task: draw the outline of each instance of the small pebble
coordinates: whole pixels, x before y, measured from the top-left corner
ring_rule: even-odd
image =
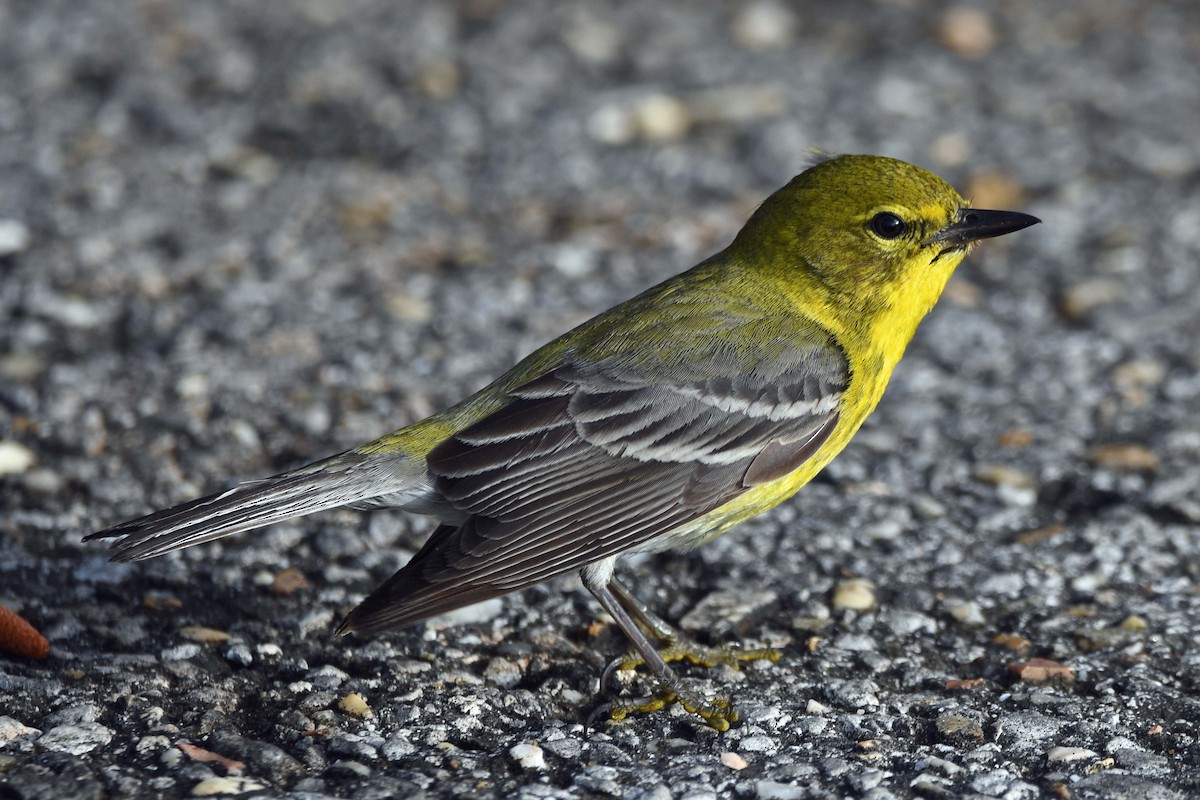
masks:
[[[1016,675],[1022,681],[1037,683],[1053,680],[1073,681],[1074,677],[1073,671],[1068,665],[1047,659],[1035,658],[1020,662],[1015,662],[1008,665],[1009,671]]]
[[[996,437],[996,442],[997,446],[1009,448],[1023,448],[1032,444],[1034,439],[1033,434],[1030,430],[1023,428],[1013,428],[1003,432]]]
[[[24,223],[13,219],[0,219],[0,257],[19,253],[28,248],[31,238],[30,231]]]
[[[394,735],[384,743],[381,749],[381,755],[386,759],[390,761],[396,761],[404,759],[414,754],[419,750],[416,746],[407,740]]]
[[[352,692],[343,697],[338,704],[341,709],[347,713],[363,719],[370,719],[374,718],[375,714],[362,696],[357,693]]]
[[[990,16],[982,9],[964,6],[948,9],[943,15],[937,27],[938,37],[942,44],[956,54],[969,58],[979,58],[991,52],[996,42],[996,32]],[[988,208],[1008,206],[984,206]]]
[[[37,660],[46,658],[50,651],[50,642],[31,623],[15,612],[0,604],[0,651],[19,657]]]
[[[831,711],[830,707],[815,700],[811,699],[807,701],[806,708],[806,713],[813,715],[822,715],[827,714]]]
[[[109,743],[113,737],[113,731],[96,722],[81,722],[76,724],[62,725],[50,729],[37,740],[38,745],[44,749],[78,756],[83,755]]]
[[[159,654],[162,661],[179,661],[191,659],[200,653],[201,649],[199,645],[194,643],[188,643],[165,649]]]
[[[744,752],[753,752],[769,754],[775,753],[778,749],[778,745],[776,741],[766,736],[750,736],[742,739],[739,744],[740,749]]]
[[[1082,747],[1074,747],[1056,746],[1050,750],[1047,756],[1047,760],[1051,762],[1067,762],[1067,763],[1095,758],[1099,755],[1096,752]]]
[[[226,774],[230,776],[236,776],[241,775],[245,768],[245,763],[199,746],[188,742],[180,741],[176,745],[179,750],[191,760],[201,763],[218,765],[225,770]]]
[[[976,601],[967,600],[947,599],[942,606],[956,620],[964,625],[979,626],[986,624],[986,620],[979,605]]]
[[[1003,465],[981,465],[973,472],[975,479],[996,487],[998,498],[1012,506],[1028,508],[1037,503],[1037,480],[1029,473],[1019,469]]]
[[[227,641],[231,637],[228,632],[201,626],[184,626],[179,632],[181,637],[190,641],[202,643],[218,643]]]
[[[1125,292],[1121,283],[1108,278],[1092,278],[1080,282],[1067,289],[1060,298],[1058,304],[1059,312],[1069,321],[1080,322],[1091,312],[1099,308],[1110,305],[1122,297]]]
[[[729,751],[725,751],[720,754],[719,759],[719,763],[728,768],[737,771],[745,769],[749,764],[742,756],[735,752]]]
[[[12,441],[0,441],[0,476],[20,474],[31,468],[36,460],[33,452],[19,443]]]
[[[869,610],[876,605],[876,592],[874,583],[866,579],[851,579],[838,584],[834,592],[831,602],[834,608],[859,611]]]
[[[992,643],[1010,650],[1022,656],[1028,655],[1032,648],[1032,642],[1026,638],[1019,635],[1011,634],[997,634],[991,640]]]
[[[652,143],[668,143],[681,140],[687,133],[691,125],[691,118],[687,105],[677,98],[661,94],[654,94],[648,96],[638,103],[634,111],[637,125],[643,139]]]
[[[29,382],[37,378],[48,366],[44,359],[34,353],[26,352],[14,352],[0,355],[0,377],[15,382]]]
[[[593,139],[603,144],[611,146],[621,146],[633,142],[637,135],[637,123],[633,115],[626,109],[613,105],[609,105],[600,108],[590,115],[586,124],[586,130]]]
[[[1024,191],[1019,183],[1009,175],[994,171],[982,171],[969,178],[965,187],[965,195],[971,199],[973,205],[980,208],[1018,208],[1024,204]]]
[[[584,62],[600,65],[610,64],[620,55],[623,41],[620,29],[606,21],[589,14],[580,14],[566,29],[562,35],[563,42],[574,55]]]
[[[267,789],[264,784],[245,777],[213,777],[203,780],[194,786],[191,793],[194,796],[236,795]]]
[[[229,663],[244,667],[250,666],[253,662],[253,655],[249,648],[244,644],[239,643],[232,646],[225,652],[225,658]]]
[[[65,482],[60,474],[49,468],[34,468],[25,473],[23,479],[25,486],[32,491],[48,497],[55,495],[63,490]]]
[[[0,743],[9,741],[26,736],[30,736],[40,734],[40,730],[27,726],[10,716],[0,716]]]
[[[304,574],[295,568],[286,568],[272,576],[271,583],[269,589],[272,593],[282,596],[287,596],[304,589],[308,588],[310,584]]]
[[[927,758],[925,763],[928,769],[935,770],[949,777],[953,777],[964,772],[964,768],[953,762],[935,756],[931,756]]]
[[[1077,645],[1084,653],[1112,647],[1122,647],[1145,637],[1150,627],[1144,618],[1132,614],[1118,625],[1097,629],[1081,629],[1076,632],[1075,637]]]
[[[949,132],[938,135],[934,138],[929,147],[930,158],[944,167],[957,167],[965,164],[971,153],[971,144],[967,136],[959,132]]]
[[[437,100],[447,100],[458,94],[462,83],[461,69],[454,61],[443,60],[425,64],[419,68],[417,82],[421,89],[431,98]]]
[[[484,677],[490,682],[502,688],[512,688],[520,682],[524,674],[519,664],[505,658],[493,658],[488,664],[484,671]]]
[[[1023,532],[1017,535],[1016,540],[1019,544],[1026,545],[1031,545],[1057,536],[1066,530],[1066,526],[1060,523],[1053,524],[1044,526]]]
[[[1125,362],[1114,368],[1112,372],[1113,381],[1127,402],[1141,407],[1151,401],[1148,391],[1159,386],[1167,378],[1167,370],[1163,364],[1153,360],[1139,359]]]
[[[339,760],[330,765],[329,769],[331,773],[344,777],[355,778],[365,778],[370,776],[371,772],[371,768],[367,765],[355,760],[345,759],[347,760]]]
[[[1141,472],[1155,472],[1159,466],[1159,458],[1152,450],[1144,446],[1130,443],[1115,443],[1093,446],[1088,452],[1088,460],[1093,466],[1120,471]]]
[[[315,686],[324,689],[337,689],[349,679],[349,675],[344,671],[332,665],[326,664],[308,671],[304,677]]]
[[[164,751],[171,747],[171,741],[166,736],[156,735],[148,735],[140,738],[135,746],[136,753],[143,754],[158,751]]]
[[[508,753],[518,764],[522,768],[528,770],[543,770],[547,768],[542,748],[536,743],[524,743],[513,746]]]
[[[994,486],[1008,486],[1016,488],[1027,489],[1036,487],[1036,481],[1032,475],[1022,470],[1004,465],[990,464],[984,464],[975,468],[973,475],[978,481]]]
[[[400,320],[412,323],[425,323],[433,319],[436,311],[432,303],[426,299],[407,292],[397,291],[386,296],[386,306],[391,315]]]
[[[785,47],[793,41],[797,24],[794,12],[787,5],[767,0],[742,5],[731,20],[731,31],[734,41],[745,49],[758,51]]]
[[[984,732],[982,726],[976,721],[963,715],[948,713],[937,716],[935,724],[941,739],[950,744],[966,746],[974,746],[984,740]]]
[[[377,760],[379,756],[378,749],[359,737],[352,734],[332,737],[328,745],[328,753],[336,756],[364,762]]]
[[[764,780],[759,780],[754,785],[756,800],[801,800],[811,796],[807,786]]]
[[[687,104],[690,116],[694,123],[744,124],[776,117],[786,112],[788,105],[788,95],[775,83],[726,86],[701,92],[690,97]]]

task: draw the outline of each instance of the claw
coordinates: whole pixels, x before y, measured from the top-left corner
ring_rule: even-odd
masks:
[[[613,720],[613,702],[606,702],[600,704],[590,712],[584,722],[585,728],[590,729],[599,728],[601,723],[605,718]]]
[[[613,678],[616,672],[634,669],[640,664],[635,664],[631,666],[628,663],[628,654],[613,659],[606,665],[601,675],[599,685],[599,690],[601,694],[607,694],[611,690]]]

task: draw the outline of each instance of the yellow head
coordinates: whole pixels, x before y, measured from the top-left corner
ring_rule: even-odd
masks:
[[[838,322],[837,327],[878,335],[880,327],[906,343],[921,318],[934,306],[955,267],[978,240],[1012,232],[1039,222],[1035,217],[1014,212],[974,210],[950,185],[932,173],[902,161],[878,156],[848,155],[829,158],[800,174],[763,203],[731,246],[731,256],[755,271],[764,271],[774,280],[807,298],[803,304],[820,307],[819,318]]]

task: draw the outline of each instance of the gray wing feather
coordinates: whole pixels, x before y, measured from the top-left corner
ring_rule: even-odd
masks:
[[[372,632],[403,626],[451,609],[538,583],[605,557],[636,549],[728,502],[751,487],[789,474],[812,455],[837,424],[839,403],[849,372],[839,349],[818,343],[796,349],[793,358],[742,375],[647,376],[614,359],[589,364],[567,359],[559,367],[513,391],[507,406],[435,447],[426,458],[437,489],[448,502],[468,515],[462,524],[441,526],[412,560],[349,615],[340,630]]]
[[[403,491],[416,493],[420,490],[396,477],[394,466],[385,459],[370,459],[350,451],[293,471],[268,478],[241,483],[227,490],[167,508],[86,536],[84,540],[116,538],[111,545],[114,561],[142,560],[194,545],[257,528],[286,519],[346,505],[364,504],[381,495]]]

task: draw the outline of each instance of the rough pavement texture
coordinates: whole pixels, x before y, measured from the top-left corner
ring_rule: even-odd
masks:
[[[13,0],[0,5],[0,600],[37,625],[53,646],[44,662],[0,655],[0,798],[164,797],[239,792],[300,797],[962,797],[1184,798],[1200,791],[1200,94],[1200,11],[1193,2],[864,3],[429,3],[45,2]],[[710,642],[743,638],[783,649],[780,663],[686,674],[705,690],[732,689],[746,723],[722,736],[675,712],[587,728],[602,665],[624,647],[577,582],[563,581],[469,611],[459,621],[364,641],[331,637],[337,619],[417,548],[429,524],[398,513],[327,513],[144,564],[113,565],[80,535],[140,513],[355,445],[459,399],[552,335],[721,248],[761,198],[803,167],[808,147],[900,156],[937,170],[985,207],[1016,207],[1046,224],[979,249],[917,337],[878,413],[829,472],[790,503],[697,552],[632,559],[624,572],[648,603]]]

